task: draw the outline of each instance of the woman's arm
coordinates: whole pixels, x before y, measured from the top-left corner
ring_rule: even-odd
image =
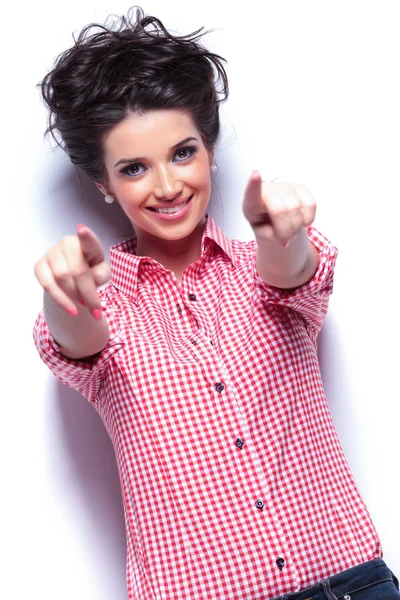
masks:
[[[299,287],[311,280],[317,271],[319,264],[319,253],[315,247],[308,238],[306,229],[304,227],[299,233],[296,238],[292,240],[286,248],[278,242],[274,240],[269,240],[256,235],[257,246],[256,265],[258,273],[263,281],[270,285],[284,289],[290,289]]]
[[[102,316],[100,320],[95,320],[88,308],[78,307],[78,316],[71,316],[62,308],[44,291],[44,311],[45,319],[50,331],[60,348],[60,352],[66,357],[75,360],[86,358],[101,352],[108,342],[109,336],[109,327],[106,319]]]

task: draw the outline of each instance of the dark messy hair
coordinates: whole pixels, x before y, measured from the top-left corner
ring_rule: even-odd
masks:
[[[182,109],[190,113],[207,149],[212,150],[218,140],[220,130],[219,103],[227,99],[229,93],[227,76],[222,63],[226,59],[209,51],[198,43],[203,27],[188,35],[174,36],[168,32],[160,20],[152,16],[146,16],[140,7],[131,7],[126,15],[108,23],[110,16],[103,25],[94,23],[84,27],[72,47],[58,56],[52,69],[38,85],[49,111],[48,126],[44,134],[51,133],[58,146],[62,147],[75,165],[83,170],[93,180],[100,183],[107,180],[103,157],[103,140],[108,131],[126,117],[130,111],[142,112],[155,109]],[[133,8],[136,8],[136,20],[133,20]],[[217,90],[217,81],[221,81],[221,89]],[[59,133],[61,144],[56,137],[54,131]]]

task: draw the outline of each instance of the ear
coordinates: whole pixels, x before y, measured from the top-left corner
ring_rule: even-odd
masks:
[[[213,150],[208,152],[209,158],[209,163],[210,167],[211,167],[214,161],[214,148]]]
[[[108,191],[106,187],[102,184],[95,182],[95,184],[96,186],[103,195],[107,195],[108,193]]]

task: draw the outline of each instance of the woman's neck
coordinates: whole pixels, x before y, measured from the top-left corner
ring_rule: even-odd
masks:
[[[173,271],[179,281],[184,270],[191,264],[197,261],[201,253],[201,243],[206,221],[204,218],[188,237],[177,240],[168,240],[152,236],[146,232],[136,231],[137,237],[136,256],[150,256],[161,264],[167,269]]]

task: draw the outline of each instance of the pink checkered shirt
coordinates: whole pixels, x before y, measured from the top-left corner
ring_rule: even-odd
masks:
[[[312,226],[307,233],[321,256],[318,271],[310,282],[292,291],[276,289],[260,280],[255,265],[256,241],[229,240],[209,215],[198,260],[185,270],[181,283],[153,258],[135,256],[135,237],[110,248],[112,279],[99,293],[111,334],[105,350],[87,362],[64,359],[40,312],[34,327],[34,340],[41,358],[61,382],[79,391],[97,409],[114,444],[124,500],[127,541],[127,584],[129,600],[264,600],[307,587],[329,576],[367,560],[383,557],[379,538],[346,461],[325,398],[317,356],[316,339],[324,321],[332,288],[337,249]]]

